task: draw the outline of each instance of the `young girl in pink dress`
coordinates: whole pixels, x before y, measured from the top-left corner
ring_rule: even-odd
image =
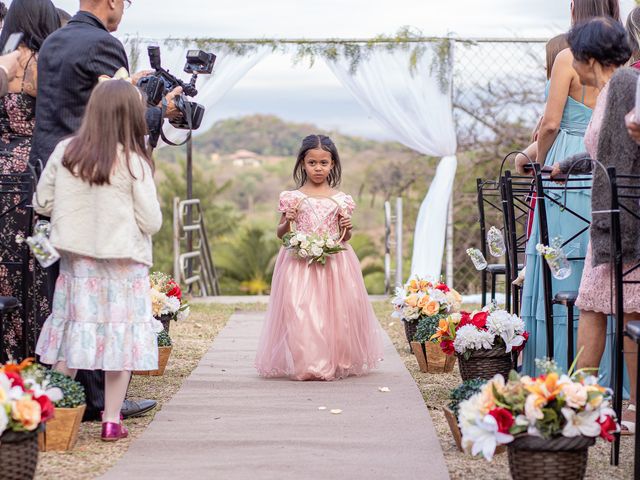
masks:
[[[341,179],[341,168],[339,155],[335,145],[328,136],[312,135],[303,140],[292,175],[299,189],[280,193],[279,211],[283,214],[276,232],[280,239],[291,229],[291,222],[295,222],[296,232],[327,234],[338,240],[346,229],[343,240],[344,250],[329,256],[325,265],[308,262],[293,255],[283,247],[279,253],[273,276],[270,302],[256,357],[256,367],[260,375],[266,377],[288,377],[295,380],[331,380],[368,373],[381,360],[383,351],[381,329],[370,304],[362,276],[360,264],[351,246],[346,243],[350,238],[352,228],[351,217],[355,204],[351,196],[335,189]]]

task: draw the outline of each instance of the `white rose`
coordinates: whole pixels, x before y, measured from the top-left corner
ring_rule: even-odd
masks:
[[[332,248],[336,245],[333,239],[332,238],[328,238],[326,241],[326,245],[328,248]]]
[[[304,258],[308,257],[308,251],[303,248],[298,251],[298,255],[302,258]]]
[[[315,245],[311,248],[311,252],[314,257],[318,257],[322,255],[323,251],[324,250],[320,247]]]
[[[291,237],[289,243],[291,247],[296,246],[299,242],[296,236],[292,236],[294,237]]]
[[[302,242],[307,240],[307,238],[305,234],[301,233],[297,233],[295,237],[298,241],[298,242]]]

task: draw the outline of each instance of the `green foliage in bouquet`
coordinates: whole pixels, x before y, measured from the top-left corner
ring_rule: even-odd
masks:
[[[449,397],[450,401],[448,406],[457,418],[460,403],[470,398],[481,390],[481,388],[487,381],[483,379],[478,378],[465,381],[457,387],[452,390]]]
[[[170,337],[166,330],[162,330],[158,335],[158,346],[161,347],[168,347],[172,346],[172,342]]]
[[[86,404],[86,400],[84,388],[80,383],[69,377],[57,371],[49,371],[47,374],[47,378],[49,387],[57,387],[61,389],[64,397],[59,401],[54,403],[54,406],[60,408],[75,408],[80,406]]]
[[[417,328],[413,340],[417,342],[424,343],[429,341],[430,339],[437,331],[440,319],[448,317],[444,314],[438,314],[430,317],[424,317],[419,319]]]

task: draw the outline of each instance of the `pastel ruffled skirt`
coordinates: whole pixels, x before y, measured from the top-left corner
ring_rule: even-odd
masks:
[[[153,370],[157,368],[158,357],[157,334],[162,328],[161,323],[152,317],[148,267],[128,259],[101,260],[62,252],[59,276],[56,284],[51,314],[44,324],[35,350],[43,363],[52,365],[64,359],[69,368],[75,369],[116,371],[129,370]]]
[[[382,331],[371,306],[362,276],[360,264],[351,246],[347,245],[347,250],[331,256],[325,266],[315,264],[309,265],[304,261],[294,257],[283,248],[278,255],[273,277],[270,302],[258,347],[255,365],[260,375],[266,377],[288,377],[295,380],[331,380],[369,373],[383,357]]]

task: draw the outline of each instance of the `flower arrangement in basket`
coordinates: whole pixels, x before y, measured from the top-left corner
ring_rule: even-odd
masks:
[[[190,308],[187,302],[183,299],[180,287],[174,279],[168,275],[161,272],[153,272],[150,276],[152,307],[152,312],[154,317],[161,320],[165,329],[168,330],[170,320],[184,320],[189,316]]]
[[[62,393],[59,388],[50,388],[45,380],[41,383],[31,378],[23,378],[22,371],[33,363],[32,359],[28,359],[19,364],[9,363],[0,367],[0,463],[2,470],[3,478],[14,478],[33,478],[37,464],[38,448],[37,431],[41,425],[53,418],[54,414],[53,402],[62,399]]]
[[[442,351],[448,355],[458,355],[461,377],[465,380],[476,378],[490,379],[496,374],[501,374],[506,378],[513,367],[512,353],[518,353],[524,349],[529,335],[524,329],[524,323],[518,316],[498,308],[494,303],[480,310],[470,313],[466,312],[454,313],[440,320],[436,333],[430,338],[439,344]]]
[[[444,414],[453,436],[457,447],[460,451],[464,451],[462,447],[462,436],[457,419],[460,405],[463,401],[467,400],[480,391],[486,380],[480,379],[472,379],[464,382],[450,392],[449,397],[449,404],[443,407]]]
[[[344,250],[342,243],[346,233],[346,229],[341,231],[339,238],[335,238],[328,233],[306,233],[297,231],[295,222],[290,222],[290,231],[285,234],[282,239],[282,244],[284,248],[290,251],[292,255],[299,259],[307,261],[308,265],[315,263],[325,265],[328,258],[332,255]],[[324,196],[306,196],[298,202],[294,209],[298,210],[302,204],[312,198],[319,198],[332,200],[336,205],[333,213],[345,217],[350,216],[345,205],[340,205],[334,197]]]
[[[422,370],[431,373],[441,373],[441,367],[445,371],[452,371],[455,361],[448,361],[439,351],[429,340],[436,331],[440,320],[460,310],[462,302],[462,297],[458,292],[441,282],[432,282],[416,277],[409,280],[403,288],[398,288],[392,302],[395,310],[392,317],[401,319],[404,324],[406,336]],[[430,356],[434,365],[433,368],[429,368]]]
[[[498,445],[508,445],[510,467],[513,478],[541,478],[541,472],[554,471],[554,478],[582,478],[586,469],[588,447],[592,445],[598,436],[610,442],[619,428],[614,410],[610,406],[612,391],[599,385],[597,378],[579,371],[574,374],[562,374],[554,361],[536,362],[544,373],[536,378],[519,376],[514,370],[507,381],[498,375],[485,384],[478,393],[460,404],[458,418],[462,432],[464,448],[473,455],[481,454],[490,461]]]
[[[30,380],[46,384],[49,388],[54,387],[61,391],[61,399],[54,401],[54,417],[46,425],[44,431],[39,432],[39,445],[41,451],[62,451],[71,450],[77,441],[80,426],[86,407],[86,399],[84,389],[80,383],[60,372],[48,369],[41,365],[35,363],[22,370],[22,376],[25,381]]]

